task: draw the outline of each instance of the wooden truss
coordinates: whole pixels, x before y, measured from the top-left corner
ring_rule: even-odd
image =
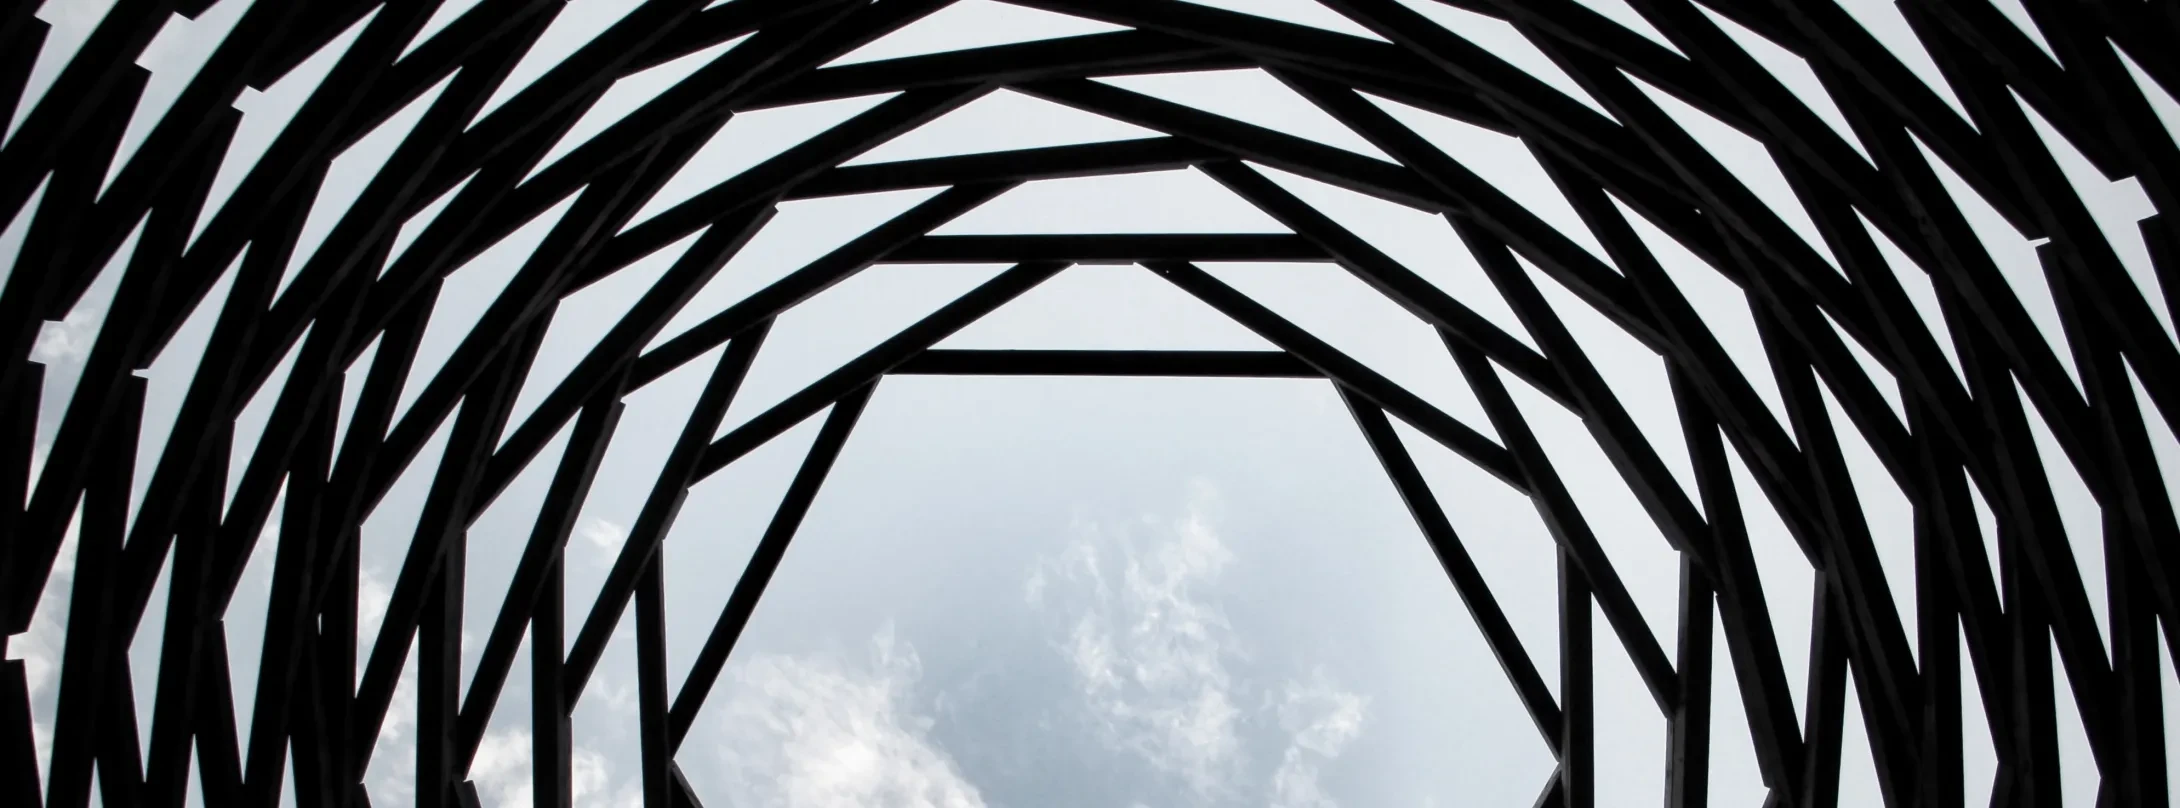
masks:
[[[0,804],[83,806],[96,776],[106,805],[181,805],[193,758],[207,804],[273,806],[291,764],[301,805],[366,805],[360,783],[412,642],[419,676],[417,798],[422,805],[475,804],[467,773],[525,631],[531,635],[536,800],[569,804],[569,717],[624,611],[636,609],[644,793],[650,806],[699,804],[673,760],[866,401],[887,374],[1318,377],[1335,385],[1558,762],[1539,805],[1594,804],[1593,602],[1669,723],[1668,805],[1705,805],[1714,652],[1729,657],[1772,805],[1836,805],[1845,683],[1850,670],[1888,806],[1962,803],[1961,665],[1972,665],[1998,754],[1996,805],[2058,805],[2054,664],[2062,665],[2109,806],[2167,804],[2159,640],[2180,646],[2180,537],[2151,436],[2180,426],[2180,353],[2159,322],[2180,284],[2180,155],[2141,87],[2180,94],[2180,6],[2161,0],[2022,0],[2042,43],[1983,0],[1900,0],[1898,8],[1956,96],[1963,115],[1829,0],[1629,0],[1670,48],[1569,0],[1434,0],[1510,22],[1599,105],[1581,103],[1394,0],[1321,0],[1379,40],[1168,0],[1007,0],[1128,30],[839,66],[826,65],[952,0],[648,0],[474,124],[487,100],[564,6],[559,0],[483,0],[404,54],[439,3],[422,0],[257,0],[123,166],[111,165],[148,75],[134,63],[171,14],[198,15],[211,0],[119,0],[0,150],[0,207],[29,223],[1,301],[0,623],[24,632],[81,504],[72,607],[42,795],[23,664],[0,667]],[[1137,263],[1277,346],[1262,352],[968,351],[932,345],[1078,262]],[[824,425],[679,692],[668,692],[660,546],[689,487],[819,412]],[[877,262],[997,262],[1005,271],[723,436],[712,437],[776,317]],[[1198,268],[1210,261],[1331,261],[1433,327],[1489,416],[1489,438]],[[1530,496],[1558,545],[1562,648],[1556,700],[1391,426],[1396,418]],[[1274,235],[935,236],[929,231],[1027,181],[1188,168],[1204,173],[1290,230]],[[564,626],[561,555],[629,392],[708,355],[719,357],[587,619]],[[1679,636],[1655,637],[1506,387],[1509,374],[1575,412],[1682,559]],[[914,188],[945,190],[657,346],[643,350],[785,201]],[[1534,339],[1518,339],[1269,179],[1265,166],[1442,216]],[[846,166],[849,159],[1001,87],[1157,131],[1155,138]],[[567,443],[466,697],[458,687],[465,527],[572,422]],[[1100,75],[1261,68],[1393,159],[1366,156],[1095,81]],[[876,93],[896,95],[633,226],[637,211],[736,113]],[[1806,715],[1797,716],[1740,512],[1732,452],[1818,572]],[[1665,358],[1687,446],[1651,444],[1542,295],[1524,261]],[[1606,253],[1593,255],[1365,97],[1389,99],[1522,139]],[[695,241],[527,418],[510,424],[512,407],[559,300],[692,235]],[[445,275],[571,196],[572,205],[398,420],[395,405]],[[357,659],[358,524],[450,417],[446,447],[372,651]],[[1637,235],[1632,210],[1744,290],[1785,405],[1781,423]],[[130,235],[138,240],[35,485],[29,472],[44,366],[27,359],[44,321],[62,319]],[[233,285],[133,522],[127,513],[147,367],[230,265]],[[318,88],[194,238],[191,232],[241,117],[232,105],[353,28],[359,31]],[[2166,299],[2145,299],[2034,125],[2031,110],[2108,179],[2134,178],[2159,213],[2138,222]],[[411,131],[282,292],[282,275],[332,157],[443,82]],[[1914,625],[1902,621],[1840,451],[1839,429],[1860,435],[1913,506]],[[2066,361],[2043,339],[1947,189],[1935,161],[2033,240],[2064,325]],[[268,520],[280,541],[246,745],[239,745],[221,615]],[[1658,106],[1646,84],[1764,144],[1822,237],[1820,253]],[[541,159],[617,79],[746,35],[748,39],[542,169]],[[1804,58],[1852,130],[1851,144],[1736,44],[1726,19]],[[2107,569],[2077,569],[2045,465],[2071,464],[2100,507]],[[47,32],[33,1],[0,9],[0,99],[14,104]],[[229,463],[237,413],[291,351],[296,357],[253,454]],[[1927,329],[1872,233],[1929,275],[1943,330]],[[130,681],[125,649],[143,631],[164,635],[156,681]],[[451,191],[443,212],[389,263],[399,226]],[[1857,344],[1900,384],[1897,412],[1850,349]],[[2110,635],[2094,621],[2084,575],[2104,578]],[[1661,453],[1688,452],[1694,491],[1669,474]],[[146,613],[154,580],[172,563],[166,610]],[[347,384],[361,387],[343,438],[334,415]],[[148,687],[157,710],[139,727],[131,695]],[[2039,456],[2039,419],[2064,456]],[[343,372],[375,342],[367,374]]]

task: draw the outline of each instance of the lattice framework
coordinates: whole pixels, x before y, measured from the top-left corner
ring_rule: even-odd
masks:
[[[1964,117],[1830,1],[1630,0],[1670,49],[1569,0],[1437,0],[1511,22],[1610,115],[1600,113],[1393,0],[1322,0],[1384,42],[1169,0],[1008,0],[1132,29],[828,68],[827,62],[949,5],[951,0],[649,0],[472,125],[485,103],[563,6],[553,0],[484,0],[404,55],[437,2],[257,2],[103,190],[147,74],[132,64],[171,13],[200,14],[209,0],[120,0],[0,152],[0,208],[31,218],[0,303],[4,337],[0,611],[9,635],[28,627],[80,501],[76,578],[45,794],[30,750],[28,692],[20,662],[0,670],[1,786],[10,805],[83,805],[96,767],[106,803],[180,805],[192,760],[210,805],[273,805],[290,762],[304,805],[363,805],[360,783],[409,647],[418,653],[419,803],[474,802],[466,777],[525,630],[531,633],[537,800],[567,804],[570,715],[624,610],[636,609],[644,792],[649,805],[699,804],[672,759],[863,407],[886,374],[1322,377],[1335,385],[1559,763],[1539,804],[1594,804],[1593,601],[1669,723],[1668,805],[1705,804],[1713,652],[1730,656],[1763,778],[1778,805],[1835,805],[1845,680],[1851,669],[1884,799],[1892,806],[1961,804],[1960,665],[1973,665],[1999,756],[1996,805],[2058,804],[2054,665],[2061,665],[2101,778],[2100,805],[2166,805],[2159,640],[2179,646],[2175,518],[2151,437],[2180,425],[2180,354],[2154,310],[2176,306],[2180,156],[2128,65],[2169,93],[2180,88],[2180,5],[2113,0],[2022,0],[2042,45],[1984,0],[1903,0],[1898,6],[1967,113]],[[934,344],[1077,262],[1137,263],[1278,346],[1265,352],[935,351]],[[667,687],[659,547],[689,486],[822,411],[824,426],[680,691]],[[998,262],[1012,267],[724,436],[712,437],[778,315],[878,262]],[[1226,260],[1334,262],[1436,329],[1500,439],[1480,433],[1197,267]],[[1559,548],[1562,682],[1555,700],[1402,444],[1396,418],[1532,497]],[[1284,235],[937,236],[928,232],[1028,181],[1194,167],[1291,230]],[[563,625],[561,554],[629,393],[725,346],[587,620]],[[1576,413],[1682,559],[1680,635],[1653,634],[1506,387],[1508,373]],[[936,186],[946,190],[646,352],[644,348],[786,201]],[[1534,349],[1267,178],[1254,163],[1443,216],[1534,338]],[[846,166],[845,161],[1002,87],[1165,133],[1136,140]],[[572,421],[573,430],[466,697],[459,662],[465,528]],[[1090,80],[1099,76],[1260,67],[1395,160],[1381,160]],[[1738,454],[1819,575],[1805,717],[1796,714],[1740,512],[1727,453]],[[640,223],[634,215],[734,113],[893,91],[899,94]],[[1365,97],[1368,93],[1522,139],[1607,254],[1602,261]],[[1665,358],[1687,446],[1651,445],[1516,256]],[[445,276],[571,195],[572,205],[400,418],[394,407]],[[558,301],[690,235],[696,240],[526,419],[509,420]],[[372,654],[356,659],[357,526],[449,417],[451,433]],[[1781,424],[1638,236],[1631,209],[1746,291],[1788,417]],[[127,516],[147,366],[238,256],[235,281],[137,515]],[[63,319],[131,234],[136,246],[35,485],[28,474],[45,368],[28,358],[43,322]],[[237,131],[239,93],[267,86],[370,14],[353,43],[223,205],[204,211],[215,172]],[[221,614],[267,520],[306,540],[280,542],[247,746],[238,745]],[[2138,222],[2166,299],[2143,296],[2026,111],[2042,118],[2108,179],[2134,178],[2159,213]],[[1914,509],[1915,624],[1900,619],[1839,446],[1843,428],[1865,440]],[[444,80],[412,130],[284,290],[282,274],[333,157]],[[1639,84],[1659,89],[1765,145],[1822,237],[1820,252],[1697,142]],[[2053,350],[1945,188],[1937,159],[2038,247],[2069,355]],[[557,160],[539,162],[615,80],[747,34],[748,39]],[[1852,145],[1727,36],[1723,17],[1804,57],[1852,128]],[[23,1],[0,13],[0,92],[18,98],[47,27]],[[290,351],[299,351],[255,452],[230,466],[235,417]],[[2045,464],[2071,464],[2102,509],[2102,536],[2067,536]],[[1895,244],[1937,289],[1946,330],[1929,331],[1871,235]],[[130,682],[124,649],[144,631],[165,636],[156,682]],[[451,203],[389,264],[397,228],[455,187]],[[1898,380],[1904,413],[1895,413],[1850,344]],[[2111,634],[2095,625],[2084,575],[2104,578]],[[2069,541],[2103,542],[2108,569],[2077,569]],[[1969,481],[1995,520],[1999,557],[1987,559]],[[1687,452],[1697,475],[1691,492],[1666,470],[1663,452]],[[361,395],[336,453],[336,404],[352,382]],[[163,615],[145,607],[170,554],[173,587]],[[127,708],[142,687],[158,696],[146,727]],[[2032,422],[2048,427],[2064,457],[2039,457]],[[376,340],[367,374],[343,373]],[[1713,603],[1728,642],[1712,648]]]

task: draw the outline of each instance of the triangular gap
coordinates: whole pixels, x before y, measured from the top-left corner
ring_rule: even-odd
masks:
[[[2001,276],[2078,390],[2081,382],[2056,304],[2036,248],[2044,239],[2032,241],[2022,236],[1979,194],[1918,138],[1916,142],[1923,157],[1935,172]],[[1986,294],[2005,292],[2000,289],[1985,289]]]
[[[2165,305],[2162,287],[2142,234],[2140,220],[2159,214],[2135,176],[2108,181],[2067,138],[2058,132],[2038,110],[2014,93],[2013,97],[2095,223],[2169,338],[2174,338],[2175,327],[2170,310]],[[2115,289],[2108,294],[2124,294]]]
[[[732,116],[623,227],[632,227],[750,169],[891,98],[893,94],[857,97],[746,112]]]
[[[1927,331],[1965,387],[1966,382],[1957,351],[1930,273],[1911,259],[1886,235],[1857,210],[1857,218],[1876,245],[1881,256],[1899,282],[1910,305],[1922,321]]]
[[[1093,233],[1287,233],[1289,229],[1201,173],[1187,168],[1156,172],[1046,180],[1024,183],[932,232],[940,234]]]
[[[564,552],[566,629],[564,641],[571,646],[588,617],[592,604],[646,502],[675,443],[724,349],[716,348],[624,397],[625,406],[614,435],[598,465],[596,479],[607,483],[593,486],[582,506]]]
[[[668,692],[680,693],[697,654],[707,640],[792,481],[815,440],[829,407],[693,486],[673,529],[668,533],[663,551],[675,562],[664,566]],[[815,538],[800,530],[793,540],[803,544]]]
[[[1498,433],[1435,330],[1350,273],[1332,264],[1206,263],[1202,268],[1267,308],[1483,435],[1494,438]]]
[[[851,165],[921,159],[975,153],[1116,141],[1159,136],[1161,132],[1002,88],[986,94],[856,156],[842,164]]]
[[[1998,768],[1995,734],[1989,721],[1979,678],[1972,660],[1964,624],[1956,624],[1962,626],[1959,636],[1962,760],[1964,806],[1991,806]]]
[[[2168,634],[2159,631],[2159,643],[2163,650],[2161,662],[2164,675],[2160,676],[2163,727],[2168,773],[2180,770],[2180,744],[2173,743],[2175,739],[2180,739],[2180,665],[2176,665],[2173,649],[2167,642]],[[2180,794],[2180,788],[2175,788],[2168,780],[2168,793]]]
[[[34,435],[34,456],[29,482],[33,491],[43,469],[43,459],[56,437],[102,327],[110,306],[144,229],[144,220],[139,220],[137,226],[107,261],[61,321],[45,321],[31,348],[28,359],[45,367]]]
[[[357,677],[372,654],[391,594],[415,534],[424,503],[442,459],[454,420],[451,416],[444,420],[404,469],[370,513],[359,523],[359,577],[357,601]]]
[[[624,609],[583,692],[574,704],[571,719],[572,795],[578,805],[641,805],[640,751],[635,608]],[[571,624],[570,641],[575,636]],[[571,598],[570,607],[578,604]]]
[[[283,780],[278,802],[279,808],[295,808],[297,804],[295,792],[295,786],[297,778],[295,767],[297,753],[291,741],[286,755],[285,776]]]
[[[500,84],[469,124],[473,126],[602,33],[640,5],[622,0],[567,0],[547,27]]]
[[[189,752],[189,763],[185,772],[185,808],[204,808],[205,804],[202,791],[201,772],[203,765],[201,758],[197,752],[195,744],[191,744]]]
[[[1080,265],[1071,267],[935,345],[945,349],[1195,350],[1277,350],[1273,345],[1182,290],[1133,265]]]
[[[2130,362],[2127,367],[2129,379],[2139,414],[2146,428],[2153,454],[2161,475],[2165,492],[2173,502],[2180,503],[2180,437],[2176,437],[2171,427],[2149,396],[2133,366]],[[2180,738],[2175,738],[2176,743],[2180,743]]]
[[[553,312],[544,338],[524,378],[499,441],[513,433],[620,321],[699,237],[699,232],[654,252],[608,276],[561,299]]]
[[[1980,571],[1989,576],[1989,580],[1997,581],[1996,571],[2001,565],[1998,541],[1998,527],[1995,515],[1974,479],[1963,470],[1962,475],[1967,484],[1971,506],[1976,517],[1981,540],[1984,546],[1985,562]]]
[[[779,316],[715,435],[725,434],[1003,271],[1002,266],[991,264],[957,265],[882,265],[866,270],[822,292]]]
[[[482,0],[442,0],[432,14],[404,48],[397,59],[404,58],[418,47],[446,28],[480,2]]]
[[[1678,48],[1625,0],[1574,0],[1579,4],[1636,33],[1641,35],[1678,54]]]
[[[469,777],[476,784],[485,805],[506,806],[532,805],[532,760],[531,669],[530,632],[525,630],[516,650],[516,661],[496,702],[469,770]]]
[[[281,526],[287,483],[283,480],[264,524],[235,586],[223,616],[233,702],[240,746],[246,750],[249,746],[264,635],[267,621],[276,558],[282,533]]]
[[[1522,140],[1387,99],[1364,96],[1515,202],[1521,209],[1533,215],[1607,265],[1611,264],[1603,247]]]
[[[572,194],[444,277],[394,410],[394,423],[398,422],[499,297],[574,202],[576,195]]]
[[[2077,574],[2081,580],[2100,634],[2100,646],[2109,650],[2109,599],[2106,594],[2106,566],[2103,510],[2071,460],[2047,425],[2043,416],[2027,398],[2017,379],[2014,386],[2021,402],[2067,541],[2072,550]],[[2048,574],[2063,574],[2062,570],[2053,570]]]
[[[478,661],[500,615],[501,607],[512,584],[519,561],[525,553],[552,480],[573,429],[572,423],[564,427],[475,519],[468,528],[464,570],[461,669],[469,679],[464,692],[474,684]]]
[[[82,509],[79,501],[66,528],[28,627],[23,633],[11,637],[6,648],[7,660],[22,660],[28,690],[28,705],[40,793],[44,793],[50,766],[49,754],[70,613]]]
[[[1526,261],[1517,259],[1603,380],[1690,500],[1699,500],[1696,478],[1679,418],[1679,410],[1664,358]]]
[[[231,506],[284,388],[291,375],[300,353],[316,324],[312,324],[291,344],[281,360],[237,413],[230,437],[228,471],[221,512],[224,518],[227,508]]]
[[[1770,790],[1764,784],[1748,722],[1747,708],[1741,694],[1722,614],[1714,607],[1712,637],[1710,744],[1709,775],[1707,790],[1710,806],[1756,806],[1762,804]]]
[[[1316,0],[1183,0],[1191,4],[1212,7],[1381,41],[1385,40],[1364,26],[1324,6]]]
[[[1904,424],[1907,418],[1902,397],[1901,386],[1895,375],[1874,357],[1858,340],[1846,333],[1830,313],[1819,309],[1825,320],[1859,365],[1868,379],[1889,406],[1893,414]]]
[[[135,373],[147,379],[133,471],[128,519],[131,525],[143,503],[144,495],[162,457],[181,407],[203,357],[213,326],[224,307],[238,267],[247,251],[246,246],[209,290],[149,365]]]
[[[1837,273],[1839,264],[1798,196],[1775,161],[1769,145],[1720,121],[1677,97],[1628,74],[1631,80],[1724,169],[1728,180],[1737,181],[1761,202]]]
[[[87,795],[86,805],[90,808],[104,808],[102,792],[99,781],[99,765],[95,758],[91,765],[89,788]]]
[[[1615,198],[1615,205],[1710,333],[1788,437],[1792,440],[1791,424],[1754,317],[1749,296],[1743,288]]]
[[[1586,90],[1512,24],[1503,19],[1429,0],[1400,0],[1403,4],[1463,39],[1501,59],[1523,72],[1609,119],[1613,115],[1594,100]]]
[[[336,63],[381,10],[374,8],[273,84],[261,90],[244,88],[232,106],[243,116],[208,189],[189,238],[191,244],[221,210],[228,199],[305,103],[314,93]]]
[[[452,79],[451,75],[428,89],[332,160],[324,180],[310,209],[275,291],[276,296],[283,292],[318,249],[337,224],[344,219],[358,197],[372,181]]]
[[[1394,417],[1393,426],[1466,551],[1482,575],[1550,693],[1559,696],[1560,633],[1556,606],[1558,548],[1531,498]],[[1465,609],[1447,622],[1472,623]]]
[[[338,458],[361,395],[377,353],[384,340],[384,333],[376,334],[352,363],[344,371],[340,399],[336,415],[336,422],[331,456]]]
[[[1877,773],[1874,755],[1854,677],[1849,670],[1842,698],[1842,736],[1840,746],[1839,777],[1837,785],[1838,805],[1878,806],[1885,804]]]
[[[1458,236],[1443,217],[1261,165],[1250,165],[1301,200],[1523,343],[1537,347],[1522,322]]]
[[[1645,625],[1662,645],[1669,645],[1678,634],[1678,590],[1679,556],[1666,541],[1656,525],[1575,414],[1511,374],[1500,373],[1510,393],[1612,567],[1644,619]],[[1617,634],[1611,626],[1600,621],[1595,630],[1605,634]]]
[[[1385,160],[1392,159],[1362,137],[1261,69],[1248,68],[1196,72],[1103,77],[1093,80],[1312,141]]]
[[[1835,102],[1805,58],[1724,16],[1704,6],[1696,5],[1706,15],[1753,59],[1773,76],[1812,112],[1829,126],[1867,161],[1869,154]]]
[[[828,67],[1063,37],[1128,30],[1119,26],[1054,12],[986,0],[962,0],[901,27],[828,63]]]
[[[50,25],[35,60],[26,76],[14,110],[8,122],[5,138],[0,138],[0,146],[10,141],[13,135],[103,19],[116,0],[45,0],[34,16]],[[40,766],[41,778],[45,768]]]
[[[1991,0],[1992,4],[2054,61],[2058,58],[2050,45],[2023,4],[2021,0]]]
[[[1869,534],[1902,625],[1910,630],[1917,625],[1914,507],[1890,472],[1846,413],[1829,387],[1819,387]],[[1910,641],[1910,650],[1919,660],[1919,649]]]
[[[50,172],[42,177],[31,194],[16,212],[4,229],[0,229],[0,289],[4,289],[11,278],[20,258],[21,249],[26,238],[30,223],[39,209],[51,176]]]
[[[2163,124],[2169,137],[2176,142],[2180,142],[2180,102],[2160,84],[2146,73],[2134,59],[2114,43],[2111,48],[2124,65],[2156,116]]]
[[[472,172],[441,195],[421,208],[398,228],[386,260],[378,270],[380,276],[400,258],[411,245],[477,174]]]
[[[1611,631],[1600,606],[1593,605],[1591,646],[1593,651],[1595,730],[1595,770],[1598,782],[1610,786],[1596,789],[1597,805],[1603,808],[1650,808],[1664,802],[1665,777],[1668,766],[1667,723],[1618,637]],[[1677,634],[1663,634],[1667,643]]]
[[[138,728],[139,754],[148,757],[156,702],[157,678],[163,645],[164,619],[168,609],[174,553],[170,551],[166,554],[147,600],[143,615],[128,646],[128,664],[131,677],[131,703]]]
[[[1912,28],[1892,0],[1842,0],[1839,5],[1868,31],[1880,45],[1932,90],[1943,101],[1965,120],[1968,116],[1963,105]]]
[[[939,193],[935,188],[878,193],[790,202],[779,205],[777,214],[663,327],[645,350],[662,344],[909,209]]]
[[[1805,715],[1807,677],[1803,674],[1809,669],[1814,599],[1819,581],[1817,573],[1737,451],[1726,452],[1758,578],[1762,588],[1786,682],[1797,717]]]
[[[2097,798],[2101,784],[2101,773],[2092,754],[2075,693],[2067,674],[2065,665],[2054,662],[2052,672],[2060,779],[2061,805],[2071,808],[2092,808],[2099,804]],[[2051,657],[2056,661],[2059,656],[2056,638],[2047,636],[2047,640],[2051,645]]]
[[[101,195],[124,167],[238,21],[253,0],[226,0],[214,4],[194,19],[172,14],[134,62],[150,72],[100,187]]]
[[[416,653],[413,642],[404,656],[404,664],[367,763],[363,785],[373,805],[414,805],[414,795],[417,731],[417,712]]]
[[[524,178],[525,182],[531,177],[687,78],[748,38],[744,35],[657,65],[619,79],[604,92],[531,170]]]

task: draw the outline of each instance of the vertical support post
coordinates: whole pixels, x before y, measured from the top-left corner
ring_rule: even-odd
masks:
[[[638,700],[642,787],[646,806],[671,806],[674,792],[671,766],[673,751],[667,727],[668,697],[663,571],[666,549],[662,543],[641,573],[635,595],[638,678]]]
[[[1562,718],[1559,771],[1567,808],[1594,808],[1596,803],[1595,758],[1594,676],[1591,597],[1586,575],[1570,550],[1558,551],[1558,579],[1561,645],[1560,653]]]
[[[571,710],[563,697],[565,640],[564,561],[557,552],[546,565],[531,624],[531,700],[533,805],[537,808],[571,808]]]
[[[453,749],[459,709],[461,635],[466,539],[458,539],[448,543],[437,572],[429,584],[418,633],[417,686],[416,800],[418,808],[456,808],[454,786],[462,774],[455,769]]]
[[[1710,740],[1714,594],[1708,578],[1691,555],[1683,553],[1680,560],[1679,636],[1676,663],[1680,693],[1674,711],[1668,716],[1667,803],[1668,808],[1706,808],[1709,783],[1709,744]]]

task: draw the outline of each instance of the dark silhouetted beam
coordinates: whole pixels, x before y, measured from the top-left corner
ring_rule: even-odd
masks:
[[[1087,264],[1128,264],[1155,261],[1228,262],[1311,262],[1331,260],[1327,252],[1299,236],[1280,234],[1089,234],[1081,235],[928,235],[909,242],[886,256],[885,263],[1016,263],[1030,261],[1063,261]]]
[[[1045,350],[932,350],[924,352],[889,371],[896,375],[1075,376],[1254,377],[1281,378],[1319,378],[1322,374],[1291,354],[1280,351],[1163,351]]]

